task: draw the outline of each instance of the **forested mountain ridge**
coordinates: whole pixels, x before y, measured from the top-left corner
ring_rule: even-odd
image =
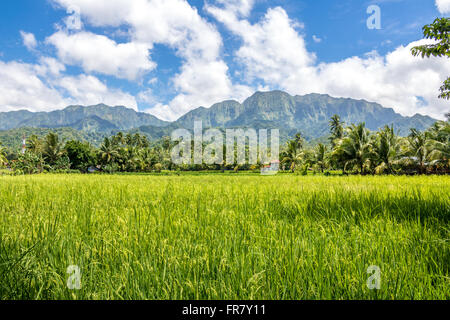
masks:
[[[163,121],[150,114],[139,112],[122,106],[110,107],[103,104],[85,107],[81,106],[70,106],[64,109],[50,112],[41,112],[17,111],[0,113],[0,129],[2,133],[3,139],[10,134],[14,135],[14,141],[19,139],[21,134],[27,133],[19,128],[33,128],[50,129],[63,128],[72,129],[66,131],[97,144],[99,137],[113,134],[119,131],[128,132],[141,132],[151,139],[157,139],[169,135],[174,129],[181,128],[193,129],[194,120],[202,120],[204,128],[216,127],[221,128],[232,128],[243,127],[259,129],[264,128],[276,128],[280,129],[282,140],[288,139],[300,131],[307,140],[317,139],[329,135],[329,120],[335,114],[339,115],[343,122],[348,124],[365,122],[367,128],[374,131],[388,125],[393,125],[396,132],[403,136],[409,135],[411,127],[422,131],[428,128],[437,120],[430,117],[416,114],[412,117],[405,117],[397,113],[392,108],[385,108],[379,104],[365,101],[346,98],[336,98],[323,94],[310,94],[302,96],[292,96],[282,91],[272,91],[270,92],[257,92],[242,103],[232,100],[225,101],[215,104],[209,108],[200,107],[189,112],[174,122]]]
[[[121,106],[112,107],[102,104],[86,107],[80,106],[70,106],[62,110],[58,110],[50,112],[39,112],[33,113],[25,110],[0,113],[0,130],[6,130],[24,127],[47,128],[70,127],[79,130],[101,132],[106,132],[114,129],[121,130],[127,130],[145,125],[160,126],[166,126],[168,122],[163,121],[150,114],[140,112]]]
[[[401,135],[407,135],[411,127],[420,130],[425,130],[437,120],[430,117],[416,114],[412,117],[405,117],[397,113],[392,108],[385,108],[378,104],[365,101],[346,98],[334,98],[328,95],[312,94],[301,96],[293,96],[281,91],[272,91],[270,92],[257,92],[241,104],[236,101],[227,101],[213,105],[210,109],[198,108],[188,113],[175,122],[178,126],[190,128],[195,120],[202,120],[205,127],[274,127],[291,131],[301,131],[306,137],[317,138],[328,134],[328,123],[330,118],[337,113],[345,123],[354,123],[365,122],[367,127],[371,130],[376,130],[387,125],[394,125]]]

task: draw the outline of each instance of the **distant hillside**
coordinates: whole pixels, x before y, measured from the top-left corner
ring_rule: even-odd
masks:
[[[79,130],[91,132],[109,132],[112,130],[127,130],[145,125],[149,125],[157,127],[168,125],[168,123],[157,118],[149,114],[137,112],[122,106],[111,107],[101,104],[100,105],[84,107],[80,106],[70,106],[64,109],[50,112],[41,112],[35,113],[27,111],[17,111],[0,113],[0,130],[6,130],[23,127],[48,128],[70,127]]]
[[[100,146],[105,136],[109,136],[107,134],[97,133],[91,132],[81,131],[71,128],[51,128],[53,129],[45,128],[19,128],[17,129],[12,129],[8,130],[0,131],[0,141],[2,145],[7,147],[11,150],[16,152],[20,150],[22,145],[22,140],[23,136],[28,137],[35,135],[41,138],[45,136],[50,132],[56,132],[59,136],[62,141],[76,140],[89,142],[96,147]]]
[[[286,140],[300,131],[308,140],[315,140],[328,135],[330,118],[337,113],[346,124],[365,122],[367,127],[371,130],[377,130],[386,125],[394,125],[395,129],[399,134],[404,136],[408,134],[411,128],[424,130],[431,126],[436,120],[428,116],[416,115],[412,117],[405,117],[397,113],[392,109],[383,107],[379,104],[365,101],[346,98],[334,98],[328,95],[310,94],[303,96],[293,96],[281,91],[257,92],[242,103],[231,100],[215,104],[209,108],[201,107],[191,111],[172,123],[163,121],[151,115],[123,107],[110,107],[103,104],[89,107],[71,106],[63,110],[34,113],[26,111],[6,112],[0,114],[0,130],[7,130],[25,127],[30,128],[62,128],[70,129],[71,134],[80,136],[96,144],[99,138],[119,131],[144,133],[151,139],[157,139],[170,135],[173,130],[179,128],[193,129],[194,120],[202,120],[204,128],[214,127],[221,128],[228,128],[249,127],[257,129],[265,128],[267,129],[276,128],[280,129],[282,140]],[[17,136],[21,131],[5,131],[0,134],[0,142],[4,139],[11,139],[9,135]]]
[[[404,117],[391,109],[384,108],[378,104],[361,100],[334,98],[327,95],[311,94],[303,96],[293,96],[281,91],[273,91],[271,92],[257,92],[241,104],[236,101],[227,101],[213,105],[210,109],[198,108],[185,115],[175,122],[177,126],[191,128],[195,120],[202,120],[205,127],[230,127],[279,128],[284,131],[299,131],[309,138],[318,138],[328,134],[329,129],[328,123],[333,114],[338,114],[346,124],[364,122],[370,130],[376,130],[384,126],[393,124],[395,128],[402,135],[407,135],[411,127],[420,130],[425,130],[437,120],[427,116],[416,115],[412,117]]]

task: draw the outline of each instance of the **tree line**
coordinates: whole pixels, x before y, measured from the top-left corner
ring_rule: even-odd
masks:
[[[354,173],[363,174],[440,174],[449,173],[450,157],[450,127],[449,120],[450,114],[447,114],[447,121],[438,121],[426,131],[422,132],[412,128],[408,137],[399,137],[392,126],[387,126],[375,132],[369,131],[363,123],[346,126],[337,114],[330,119],[330,141],[329,146],[319,143],[313,148],[304,148],[304,140],[300,134],[288,142],[285,150],[281,155],[283,167],[288,167],[292,172],[297,171],[305,174],[310,170],[324,172],[328,170],[340,170],[345,174]]]
[[[450,120],[437,122],[424,133],[412,128],[408,137],[399,137],[392,126],[387,126],[375,132],[368,130],[364,123],[345,125],[337,114],[330,119],[330,137],[328,143],[320,143],[314,146],[307,146],[300,132],[280,149],[281,168],[285,171],[306,174],[310,171],[328,174],[333,170],[346,174],[445,174],[450,173]],[[99,148],[95,148],[89,143],[77,140],[61,141],[57,133],[51,132],[42,138],[33,135],[27,139],[25,152],[15,156],[0,144],[0,167],[7,167],[17,174],[29,174],[45,172],[80,172],[99,171],[108,173],[123,172],[160,172],[164,170],[179,171],[224,170],[251,170],[258,171],[264,164],[238,166],[233,163],[223,163],[219,165],[176,165],[172,163],[170,152],[174,144],[168,136],[155,142],[150,142],[147,137],[138,133],[133,134],[120,132],[105,139]]]

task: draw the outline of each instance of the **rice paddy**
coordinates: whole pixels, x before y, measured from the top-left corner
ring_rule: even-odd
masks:
[[[0,177],[0,299],[213,299],[253,299],[276,300],[333,299],[450,299],[450,222],[450,176],[410,177],[336,177],[281,175],[275,176],[210,174],[206,175],[156,176],[121,175],[48,175]],[[68,289],[68,266],[79,266],[81,279],[80,289]],[[380,289],[369,289],[367,282],[371,275],[367,271],[371,265],[380,268]]]

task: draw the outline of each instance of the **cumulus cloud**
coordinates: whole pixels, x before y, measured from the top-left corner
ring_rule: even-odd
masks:
[[[50,111],[56,109],[60,109],[72,104],[78,104],[89,105],[101,103],[113,105],[124,105],[137,110],[137,104],[134,97],[119,90],[109,89],[105,84],[95,77],[86,75],[72,76],[65,76],[60,73],[64,70],[64,66],[54,59],[47,57],[42,57],[39,64],[31,64],[15,62],[6,62],[0,61],[0,112],[7,111],[24,109],[32,111]]]
[[[45,84],[38,76],[39,70],[36,70],[35,65],[15,62],[6,63],[0,60],[0,111],[5,111],[21,109],[26,109],[34,111],[39,111],[48,110],[57,107],[61,107],[61,104],[64,100],[60,93],[55,89]]]
[[[107,85],[94,76],[82,75],[77,76],[68,76],[62,77],[53,81],[53,85],[57,86],[67,92],[69,96],[68,100],[71,101],[70,104],[74,104],[91,105],[101,103],[114,106],[119,105],[131,108],[137,111],[137,104],[135,98],[130,94],[122,92],[121,90],[108,88]]]
[[[134,42],[117,44],[116,42],[103,35],[98,35],[88,32],[81,32],[73,34],[69,34],[63,31],[59,31],[48,38],[46,42],[55,46],[57,50],[57,55],[62,62],[69,65],[78,65],[82,67],[86,73],[96,72],[125,79],[134,80],[143,74],[155,68],[156,64],[149,60],[149,51],[151,45],[144,43]]]
[[[251,88],[247,86],[237,85],[233,85],[231,81],[226,75],[228,68],[226,64],[222,61],[212,62],[205,64],[200,61],[196,61],[186,64],[182,68],[182,72],[174,78],[174,84],[175,88],[183,92],[175,97],[169,104],[158,104],[153,108],[145,110],[164,120],[173,120],[200,106],[209,107],[214,103],[228,99],[232,99],[243,100],[253,93]]]
[[[387,107],[391,107],[403,115],[411,116],[417,113],[426,114],[442,119],[449,108],[448,101],[438,99],[438,89],[450,72],[450,60],[436,58],[426,59],[411,56],[411,47],[427,43],[426,39],[404,46],[400,46],[385,56],[381,56],[375,52],[362,58],[352,57],[339,62],[319,65],[310,84],[309,90],[345,97],[350,97],[378,102]],[[286,84],[291,90],[295,90],[295,84]],[[427,101],[424,106],[423,100]]]
[[[450,0],[436,0],[436,5],[438,9],[438,11],[442,14],[449,14],[450,12]]]
[[[425,59],[412,56],[410,49],[414,46],[426,43],[425,39],[405,46],[400,46],[385,56],[381,56],[376,52],[369,53],[362,57],[353,57],[333,63],[317,63],[315,55],[306,49],[304,36],[298,28],[299,24],[289,18],[285,10],[279,7],[269,9],[263,18],[253,25],[247,19],[241,19],[235,12],[224,7],[207,6],[207,11],[231,31],[242,39],[243,44],[235,53],[237,61],[245,68],[249,84],[262,81],[269,87],[286,90],[292,94],[305,94],[313,92],[330,94],[334,96],[368,100],[378,102],[387,107],[391,107],[401,114],[410,116],[416,113],[426,114],[439,118],[443,118],[444,113],[449,110],[448,102],[437,98],[438,89],[450,72],[450,60],[437,58]]]
[[[221,5],[224,10],[225,11],[230,12],[237,16],[242,17],[247,17],[250,13],[253,7],[255,0],[217,0],[215,5]]]
[[[285,11],[280,7],[270,8],[260,22],[251,25],[247,20],[240,20],[233,11],[212,6],[207,6],[208,11],[234,33],[242,38],[244,44],[236,51],[236,58],[245,68],[247,81],[251,82],[255,79],[262,79],[267,85],[276,86],[284,81],[294,73],[302,72],[309,73],[308,68],[313,65],[316,59],[315,55],[307,51],[304,38],[296,30],[300,24],[290,19]]]
[[[449,59],[412,57],[410,47],[426,42],[421,41],[398,47],[382,57],[375,51],[360,57],[352,57],[332,63],[320,63],[313,52],[307,49],[303,24],[290,18],[282,7],[271,8],[256,22],[248,20],[255,0],[225,0],[207,1],[204,9],[216,23],[222,24],[240,40],[240,45],[232,55],[241,68],[233,71],[241,80],[233,84],[228,66],[223,59],[222,38],[215,24],[200,16],[197,9],[184,0],[52,0],[73,16],[64,20],[67,24],[45,40],[56,49],[56,57],[40,57],[37,64],[27,64],[19,62],[0,62],[0,110],[27,108],[33,110],[46,110],[63,107],[69,104],[121,104],[137,109],[137,103],[148,112],[166,120],[173,120],[199,106],[207,107],[220,100],[233,99],[241,101],[256,90],[282,89],[292,94],[327,93],[335,96],[371,100],[393,108],[404,115],[412,115],[417,112],[441,118],[444,113],[449,110],[447,101],[437,99],[438,89],[450,71]],[[160,81],[153,76],[144,83],[144,76],[158,68],[150,55],[156,44],[161,44],[172,49],[181,61],[181,68],[167,81],[176,95],[170,102],[162,103],[156,91],[146,87]],[[98,78],[97,73],[140,83],[140,92],[134,97],[128,93],[110,87]],[[109,35],[128,30],[123,35],[127,40],[121,44],[107,36],[83,30],[84,25],[108,29]],[[30,50],[36,50],[37,42],[33,34],[21,32],[24,45]],[[65,65],[80,66],[86,74],[67,76]],[[436,5],[442,14],[450,11],[449,0],[437,0]],[[79,19],[76,28],[69,28],[69,21]],[[319,42],[320,38],[313,35],[313,41]]]
[[[33,50],[35,49],[37,45],[37,41],[34,35],[35,34],[24,32],[25,31],[20,31],[21,36],[23,41],[23,43],[28,50]]]
[[[184,0],[135,0],[131,2],[127,0],[99,0],[95,1],[83,0],[53,0],[65,8],[78,7],[82,18],[92,25],[99,27],[116,27],[129,26],[132,42],[145,44],[151,49],[154,44],[162,44],[170,47],[183,62],[179,72],[173,76],[171,80],[177,93],[173,100],[166,104],[157,104],[153,107],[149,105],[149,112],[168,120],[174,120],[188,111],[200,105],[209,106],[218,100],[235,97],[243,90],[249,92],[244,86],[234,86],[229,76],[227,66],[221,57],[222,38],[216,27],[200,16],[197,10]],[[99,65],[94,62],[99,59],[92,57],[92,66],[89,62],[91,55],[83,52],[73,52],[72,47],[59,51],[59,56],[67,63],[82,65],[87,71],[97,71],[112,75],[118,69],[108,70],[114,64],[108,63],[100,69]],[[231,10],[242,16],[248,15],[254,0],[221,1]],[[91,35],[89,38],[85,37],[84,47],[98,48],[101,36]],[[61,37],[60,41],[53,41],[54,44],[58,43],[57,48],[66,48],[71,39],[79,35],[78,34]],[[114,43],[102,37],[101,42],[113,49]],[[109,50],[107,56],[116,56],[117,51]],[[139,99],[144,102],[149,102],[155,100],[153,94],[151,99]],[[141,64],[136,62],[136,67]]]

